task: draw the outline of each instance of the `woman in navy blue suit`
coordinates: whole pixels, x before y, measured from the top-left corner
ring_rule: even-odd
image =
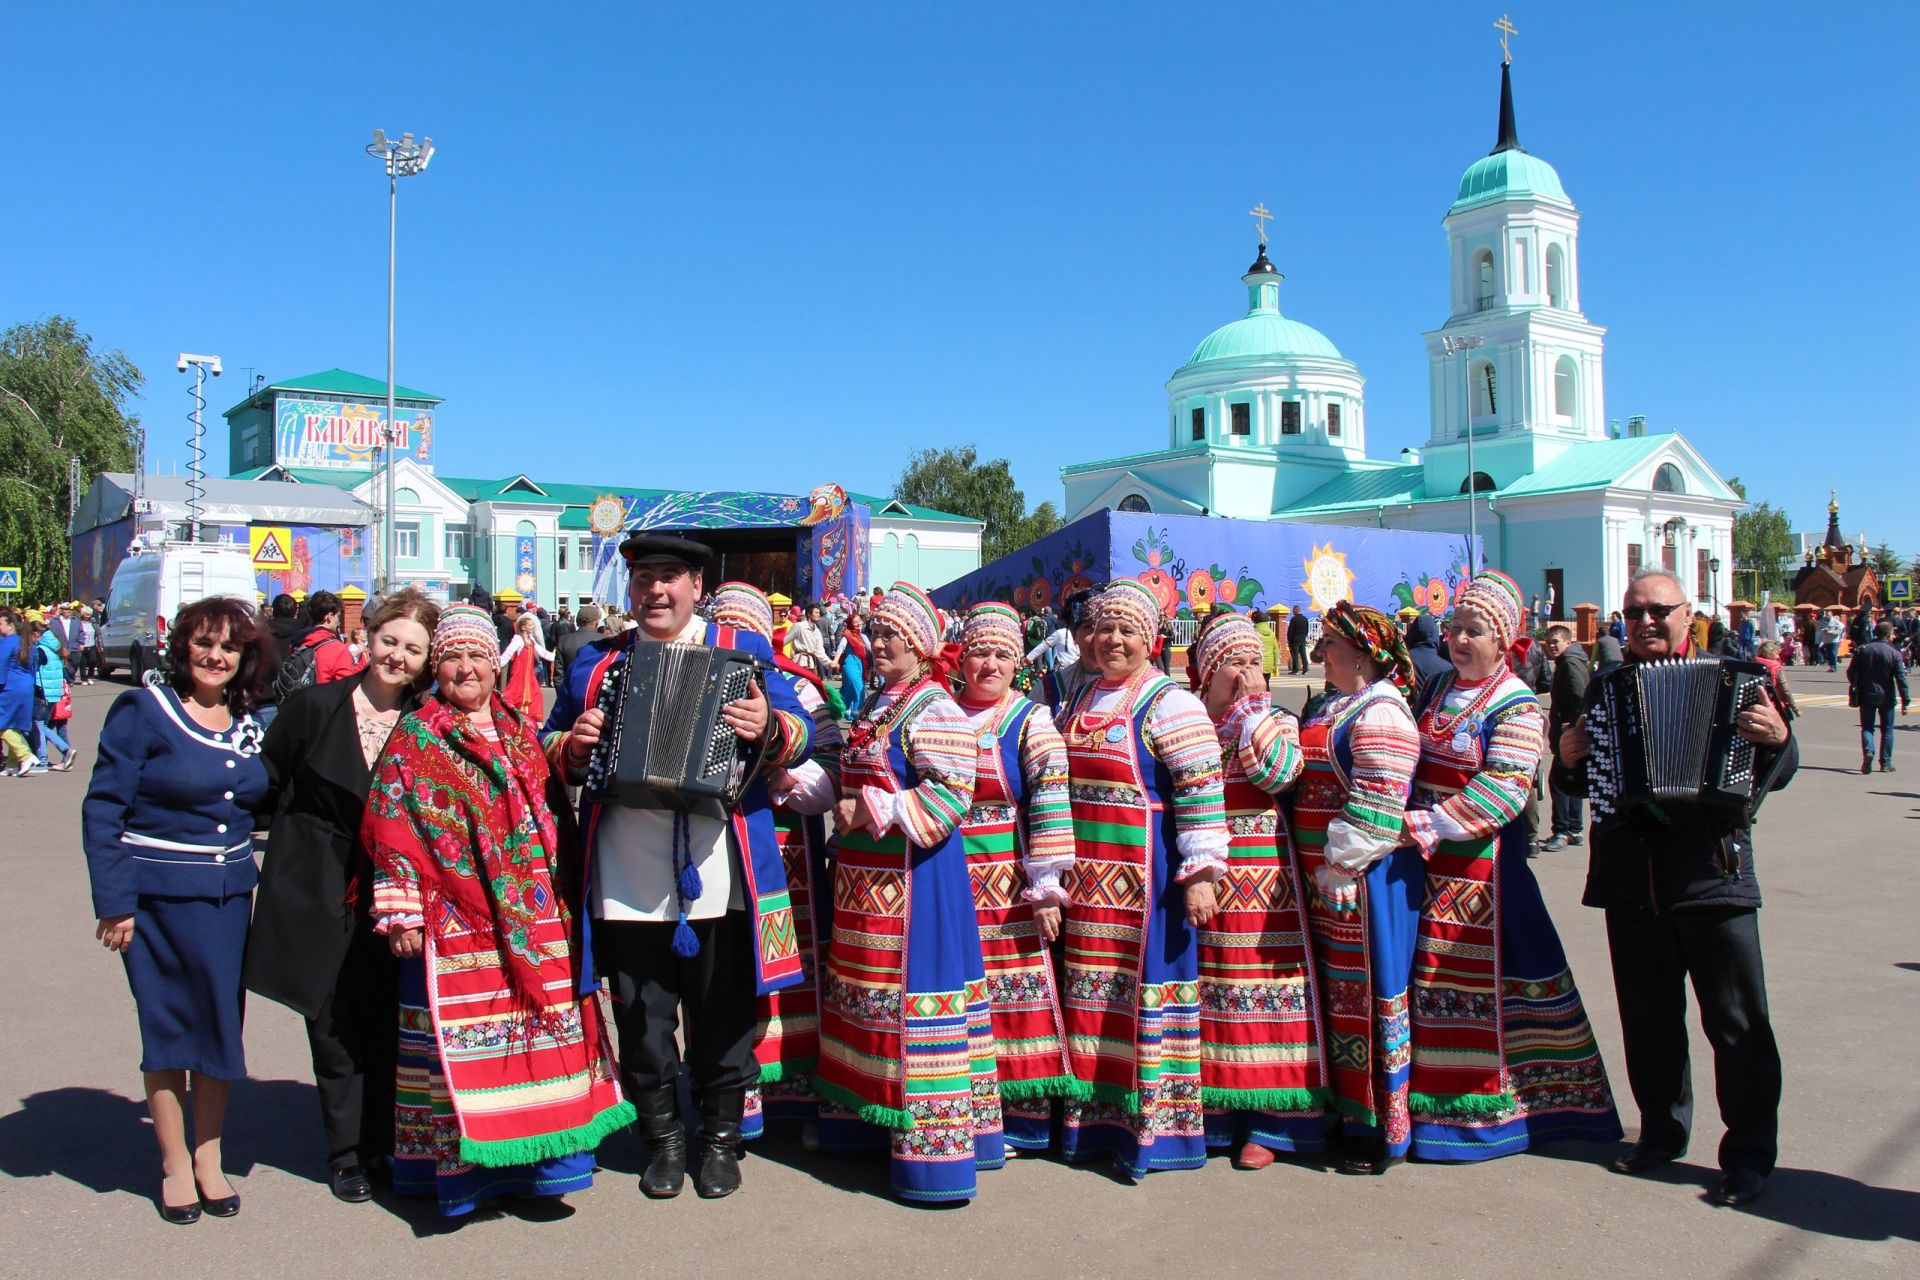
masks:
[[[267,774],[259,755],[263,729],[251,713],[262,698],[272,666],[271,643],[248,602],[217,596],[181,609],[168,638],[170,685],[129,690],[117,698],[102,728],[97,761],[83,809],[83,831],[100,942],[122,956],[139,1018],[145,1091],[162,1159],[161,1215],[169,1222],[187,1225],[206,1212],[227,1218],[239,1212],[239,1198],[221,1169],[221,1135],[230,1082],[244,1075],[242,962],[257,871],[251,842],[252,812],[267,790]],[[188,1146],[185,1115],[189,1076],[192,1082],[193,1146]]]

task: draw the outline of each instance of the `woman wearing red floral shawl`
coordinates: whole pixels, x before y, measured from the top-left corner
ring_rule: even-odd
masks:
[[[590,1186],[597,1143],[635,1117],[617,1086],[609,1043],[595,1000],[579,998],[570,909],[556,888],[552,856],[563,847],[545,797],[549,767],[528,722],[496,694],[499,650],[491,621],[479,609],[457,605],[442,613],[429,654],[438,683],[435,695],[397,725],[379,763],[361,833],[374,862],[373,906],[378,924],[402,964],[393,1186],[401,1194],[436,1195],[443,1216],[461,1215],[499,1194],[560,1196]]]

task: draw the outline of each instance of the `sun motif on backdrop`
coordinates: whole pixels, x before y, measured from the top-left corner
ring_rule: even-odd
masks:
[[[604,538],[613,536],[622,530],[627,507],[619,495],[608,494],[597,497],[589,508],[589,525],[592,531]]]
[[[1301,585],[1315,611],[1324,613],[1340,601],[1352,599],[1352,585],[1357,575],[1348,567],[1346,553],[1338,551],[1330,544],[1316,545],[1303,563],[1306,579]]]

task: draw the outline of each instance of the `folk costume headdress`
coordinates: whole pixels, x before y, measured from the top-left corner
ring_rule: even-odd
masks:
[[[1515,581],[1498,570],[1485,569],[1460,590],[1455,600],[1455,608],[1469,608],[1484,618],[1493,629],[1503,653],[1511,648],[1523,629],[1524,607],[1520,589]]]
[[[436,667],[450,652],[471,652],[488,660],[495,666],[499,666],[500,650],[494,622],[486,611],[469,604],[448,605],[441,613],[430,643],[429,662]]]
[[[929,666],[933,677],[944,684],[958,662],[959,646],[955,644],[942,644],[947,622],[945,615],[920,588],[900,581],[891,588],[873,610],[873,620],[887,624],[902,636],[910,651]]]
[[[722,584],[713,591],[712,620],[718,624],[752,632],[770,640],[774,626],[772,606],[767,596],[756,587],[744,582],[733,581]]]
[[[1250,652],[1258,659],[1262,652],[1260,636],[1253,623],[1242,615],[1216,613],[1201,630],[1189,652],[1189,677],[1194,689],[1203,693],[1209,686],[1213,677],[1229,659],[1239,654]]]
[[[967,615],[960,643],[962,654],[970,653],[978,649],[1000,649],[1013,654],[1017,660],[1025,652],[1024,635],[1018,615],[1011,607],[998,602],[986,602],[974,607]]]
[[[1111,583],[1093,604],[1095,624],[1099,625],[1111,618],[1120,618],[1133,623],[1140,634],[1148,639],[1151,652],[1157,655],[1162,615],[1158,599],[1145,585],[1133,579],[1122,578]]]
[[[1323,625],[1355,646],[1386,670],[1386,674],[1404,694],[1414,688],[1414,670],[1400,628],[1394,619],[1376,609],[1342,600],[1324,614]]]

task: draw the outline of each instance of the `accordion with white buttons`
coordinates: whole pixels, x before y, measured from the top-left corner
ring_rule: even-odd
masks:
[[[604,676],[595,703],[605,714],[600,737],[589,758],[583,786],[589,799],[631,807],[678,810],[722,816],[732,811],[758,771],[760,752],[737,735],[720,714],[727,704],[750,695],[760,661],[744,651],[684,643],[657,643],[635,640],[626,658]]]
[[[1585,720],[1592,747],[1587,766],[1588,790],[1596,827],[1606,830],[1647,805],[1668,802],[1703,805],[1749,821],[1772,780],[1756,778],[1757,747],[1736,733],[1737,715],[1766,699],[1770,676],[1761,665],[1737,660],[1678,658],[1625,664],[1594,676]]]

